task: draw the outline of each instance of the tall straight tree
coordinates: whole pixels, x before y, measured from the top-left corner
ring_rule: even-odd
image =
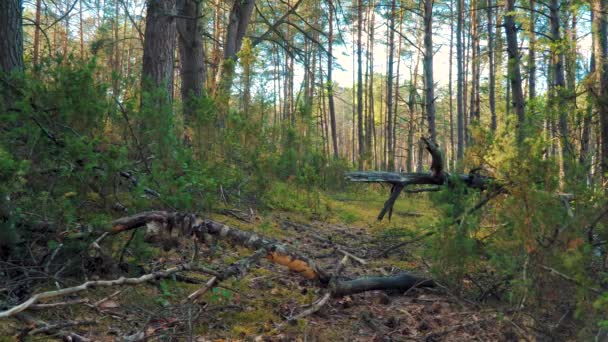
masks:
[[[388,32],[389,36],[388,41],[389,52],[388,52],[387,75],[387,94],[386,98],[387,128],[387,150],[388,158],[387,169],[392,172],[395,168],[394,152],[393,125],[393,73],[395,46],[394,34],[395,30],[396,4],[396,0],[392,0],[389,15]]]
[[[562,161],[561,166],[568,180],[570,175],[572,152],[572,147],[570,143],[568,123],[568,110],[566,106],[569,104],[567,100],[565,76],[565,58],[564,53],[565,47],[562,39],[560,21],[560,3],[556,0],[551,0],[549,5],[550,13],[550,21],[552,42],[551,57],[551,62],[553,74],[553,82],[552,87],[555,94],[552,98],[552,105],[554,112],[558,113],[558,123],[560,134]]]
[[[497,127],[496,106],[495,85],[496,80],[495,79],[495,65],[494,42],[493,8],[492,0],[487,0],[486,6],[487,28],[487,39],[488,61],[489,69],[488,92],[491,121],[490,126],[492,131],[495,131]]]
[[[463,100],[464,86],[463,70],[464,62],[464,48],[463,44],[464,38],[463,32],[464,20],[464,0],[457,0],[458,5],[457,10],[456,45],[457,55],[457,129],[457,160],[462,160],[464,156],[464,138],[465,134],[464,123],[464,98]]]
[[[357,12],[358,16],[357,21],[357,126],[359,154],[358,163],[358,167],[361,171],[364,165],[365,153],[365,147],[363,127],[363,86],[362,53],[363,9],[363,0],[357,0]]]
[[[176,5],[176,0],[149,0],[147,10],[146,27],[144,35],[144,44],[142,74],[142,91],[147,92],[153,92],[158,88],[164,89],[166,99],[170,104],[173,99],[173,90],[176,32],[176,25],[175,18],[170,14],[175,13]]]
[[[480,50],[479,19],[479,8],[477,0],[471,0],[471,52],[472,56],[471,61],[471,85],[470,108],[470,123],[476,122],[479,123],[480,115],[480,99],[479,95],[480,81]]]
[[[428,123],[429,136],[432,141],[436,143],[435,109],[434,81],[433,72],[433,47],[432,36],[433,6],[434,0],[424,0],[424,61],[423,66],[424,70],[425,92],[425,106]]]
[[[506,0],[505,25],[504,26],[507,38],[508,68],[508,76],[511,87],[513,109],[517,116],[517,139],[520,144],[523,140],[524,136],[525,110],[525,102],[523,94],[521,73],[520,68],[520,64],[519,49],[517,39],[517,28],[515,24],[515,0]]]
[[[333,0],[328,0],[329,21],[328,22],[329,27],[328,42],[327,81],[328,102],[331,130],[333,151],[333,155],[336,160],[339,156],[338,151],[337,132],[336,115],[335,110],[333,82],[332,76],[333,68],[333,51],[334,33],[333,29],[334,13],[334,7]]]
[[[595,95],[597,106],[597,110],[600,118],[601,144],[601,150],[600,167],[602,174],[602,180],[606,179],[608,172],[608,17],[607,13],[608,9],[608,0],[592,0],[593,22],[593,29],[592,31],[595,36],[595,45],[596,71],[597,87],[595,91]]]
[[[528,85],[529,99],[531,100],[536,97],[536,33],[536,29],[535,25],[536,21],[536,0],[529,0],[530,13],[529,18],[530,21],[529,26],[529,42],[528,65]]]

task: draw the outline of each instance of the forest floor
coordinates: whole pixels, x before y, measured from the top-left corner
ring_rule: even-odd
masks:
[[[135,340],[186,341],[270,340],[275,341],[480,341],[519,340],[522,336],[520,327],[493,307],[468,301],[440,286],[432,289],[413,288],[404,293],[390,293],[374,291],[338,298],[332,298],[316,313],[294,321],[286,320],[307,308],[327,291],[282,266],[263,261],[243,278],[227,280],[207,294],[199,304],[182,304],[183,299],[204,285],[209,276],[187,271],[174,278],[144,285],[118,288],[99,288],[82,294],[79,298],[87,297],[90,303],[98,302],[95,307],[80,305],[33,311],[26,313],[49,323],[74,322],[69,330],[96,341]],[[225,215],[213,215],[214,219],[234,227],[276,239],[293,248],[307,254],[328,270],[335,268],[345,251],[362,259],[364,263],[351,259],[341,275],[348,277],[367,275],[387,275],[405,271],[429,276],[429,266],[423,255],[424,234],[432,230],[438,215],[426,195],[407,195],[397,201],[392,221],[377,222],[375,218],[385,199],[379,193],[371,191],[327,196],[322,194],[323,215],[275,209],[264,214],[257,213],[250,223]],[[163,240],[161,248],[146,248],[150,262],[141,266],[146,271],[162,269],[181,263],[192,255],[192,243],[185,239],[169,243]],[[253,252],[219,242],[198,250],[201,265],[219,270]],[[10,341],[25,328],[22,318],[0,321],[0,334]],[[408,240],[412,242],[384,256],[378,256],[379,252],[399,242]],[[115,238],[114,245],[121,246],[130,237],[126,234]],[[100,279],[115,279],[117,274],[101,274]],[[52,336],[36,335],[37,340],[53,339]],[[79,281],[73,280],[64,285],[77,285]]]

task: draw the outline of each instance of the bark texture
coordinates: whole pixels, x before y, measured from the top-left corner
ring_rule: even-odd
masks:
[[[176,9],[176,0],[149,0],[147,11],[146,27],[144,36],[143,66],[142,73],[142,89],[144,92],[149,91],[154,91],[159,88],[165,89],[167,101],[171,104],[173,97],[173,87],[175,55],[176,29],[176,24],[174,16]]]

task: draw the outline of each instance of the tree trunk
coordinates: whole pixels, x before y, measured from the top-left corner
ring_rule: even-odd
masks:
[[[35,19],[34,25],[35,25],[34,31],[33,52],[33,67],[36,68],[39,62],[40,35],[41,13],[41,0],[36,0]]]
[[[22,11],[23,5],[22,0],[4,0],[0,2],[0,78],[4,78],[8,73],[15,72],[22,72],[24,68],[23,55]],[[0,105],[0,110],[5,110],[12,107],[14,99],[14,94],[9,88],[4,86],[4,82],[0,82],[0,88],[4,103]]]
[[[153,92],[159,88],[163,89],[168,103],[172,103],[175,54],[176,28],[175,20],[172,16],[175,12],[176,4],[176,0],[152,0],[148,3],[144,45],[142,75],[142,92]]]
[[[357,96],[357,122],[358,142],[359,150],[358,167],[361,171],[364,165],[365,153],[363,126],[363,82],[362,59],[362,32],[363,10],[362,0],[358,0],[357,7],[358,14],[357,23]]]
[[[601,134],[601,152],[600,167],[602,176],[602,180],[605,180],[608,169],[608,75],[608,17],[606,13],[608,10],[608,1],[604,0],[592,0],[593,20],[593,29],[592,31],[595,36],[595,49],[597,84],[595,95],[598,113],[600,118]]]
[[[428,120],[428,125],[429,135],[432,142],[436,143],[435,111],[434,81],[433,72],[433,47],[432,36],[433,4],[434,0],[425,0],[424,5],[424,63],[425,97],[425,107]]]
[[[464,128],[464,119],[463,96],[464,89],[463,70],[463,38],[464,40],[463,31],[463,24],[464,0],[458,0],[456,38],[457,62],[457,160],[459,161],[464,158],[464,137],[465,133]]]
[[[453,103],[453,87],[452,83],[453,79],[453,52],[454,30],[454,1],[450,0],[450,18],[451,22],[450,27],[449,59],[448,91],[449,97],[449,115],[450,137],[450,157],[447,164],[450,166],[450,170],[454,169],[455,154],[454,132]]]
[[[396,0],[391,0],[391,7],[389,15],[389,23],[388,32],[389,36],[388,41],[388,48],[387,79],[386,114],[387,112],[387,148],[388,158],[387,171],[394,171],[395,169],[393,138],[393,116],[392,112],[393,106],[393,71],[395,43],[394,39],[395,23],[395,16]]]
[[[495,132],[497,128],[496,105],[495,90],[495,77],[496,69],[495,71],[494,50],[494,43],[493,18],[492,14],[493,8],[492,0],[487,0],[486,9],[487,20],[488,52],[489,76],[489,81],[488,87],[489,95],[489,103],[491,119],[490,127],[492,132]]]
[[[560,134],[561,152],[562,156],[561,163],[561,167],[564,173],[565,179],[570,179],[570,175],[572,159],[572,147],[570,144],[568,122],[568,113],[570,108],[566,100],[567,95],[566,87],[564,66],[565,62],[564,50],[562,38],[560,31],[560,3],[556,0],[551,0],[550,7],[550,19],[552,42],[552,63],[554,75],[553,91],[555,92],[553,99],[554,112],[558,113],[558,122]]]
[[[530,14],[530,18],[529,39],[530,41],[528,57],[528,77],[529,99],[531,100],[536,97],[536,44],[535,21],[535,11],[536,9],[535,0],[529,0]]]
[[[224,42],[224,50],[223,61],[219,67],[217,78],[219,85],[219,93],[222,98],[222,102],[227,106],[230,91],[234,77],[234,70],[238,52],[239,52],[255,7],[255,0],[236,0],[233,5],[229,17],[229,21]]]
[[[337,131],[335,107],[333,89],[333,81],[332,77],[333,67],[333,42],[334,38],[333,29],[333,19],[334,9],[333,0],[328,0],[329,22],[328,48],[327,77],[327,84],[328,100],[330,120],[333,151],[333,155],[336,160],[339,156],[338,152]]]
[[[471,2],[471,30],[472,34],[471,39],[472,39],[471,48],[472,52],[471,67],[472,72],[471,79],[470,114],[470,122],[473,123],[479,124],[480,116],[480,99],[479,95],[480,89],[480,46],[479,39],[480,41],[479,32],[479,8],[477,0]]]
[[[522,87],[522,79],[520,69],[520,60],[517,39],[517,28],[515,24],[514,12],[515,8],[515,0],[507,0],[507,6],[505,16],[505,30],[507,38],[508,66],[508,73],[510,81],[512,96],[512,105],[517,117],[517,139],[519,143],[523,142],[524,134],[525,114],[524,110],[525,102]]]
[[[183,18],[177,19],[178,42],[180,61],[181,89],[181,97],[184,108],[184,121],[187,126],[190,122],[196,109],[193,99],[202,95],[205,81],[205,70],[204,63],[205,57],[202,36],[202,5],[201,1],[193,0],[178,0],[177,6],[178,12]]]

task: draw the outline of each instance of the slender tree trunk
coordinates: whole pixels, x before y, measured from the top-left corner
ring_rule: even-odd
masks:
[[[608,172],[608,17],[607,13],[608,9],[608,1],[604,0],[592,0],[592,11],[594,12],[593,21],[593,29],[592,31],[595,36],[595,50],[597,83],[597,87],[595,93],[598,114],[600,119],[601,132],[601,149],[600,166],[602,181],[604,181]]]
[[[517,28],[515,24],[514,12],[515,8],[515,0],[506,0],[507,6],[505,16],[505,30],[507,38],[508,66],[508,73],[510,81],[512,96],[513,108],[517,116],[517,134],[519,143],[523,142],[524,136],[525,113],[524,109],[525,103],[522,87],[522,81],[520,69],[520,63],[519,50],[517,40]]]
[[[471,66],[471,80],[470,113],[470,121],[479,124],[480,116],[480,100],[479,93],[480,71],[480,46],[479,39],[480,41],[479,32],[479,8],[477,0],[473,0],[471,3],[471,26],[472,38],[471,49],[472,53]]]
[[[487,0],[486,9],[487,22],[488,48],[489,80],[488,89],[489,103],[491,119],[490,124],[491,131],[495,132],[497,128],[495,85],[496,82],[495,77],[496,71],[495,67],[494,44],[494,38],[493,9],[493,5],[492,0]]]
[[[453,95],[453,53],[454,31],[454,0],[450,0],[450,17],[451,21],[450,28],[449,59],[449,70],[448,83],[449,105],[449,115],[450,137],[450,157],[448,161],[448,165],[450,170],[454,169],[454,166],[456,151],[454,140],[454,136]]]
[[[463,94],[464,90],[463,67],[464,60],[463,42],[464,38],[463,33],[463,24],[464,0],[458,0],[457,15],[456,41],[457,59],[457,160],[459,161],[464,158],[464,134],[465,136],[464,121]]]
[[[585,171],[585,174],[587,178],[587,182],[590,183],[592,179],[591,176],[591,167],[590,162],[591,152],[591,122],[593,115],[593,106],[594,98],[593,100],[594,85],[588,85],[587,106],[583,118],[581,137],[581,141],[579,161]],[[589,62],[589,74],[593,76],[596,72],[596,65],[595,54],[597,41],[596,40],[596,35],[592,33],[592,50]],[[591,10],[591,20],[593,24],[595,21],[595,12]]]
[[[119,18],[120,14],[118,1],[114,0],[114,16],[112,24],[113,28],[114,42],[113,46],[112,69],[112,91],[114,97],[118,98],[120,94],[119,85],[121,73],[120,70],[120,51],[121,47],[119,37]]]
[[[372,137],[368,137],[373,143],[373,150],[374,164],[376,169],[378,169],[378,159],[376,146],[377,142],[375,119],[374,92],[374,52],[373,45],[375,30],[375,0],[373,0],[370,6],[371,18],[368,26],[369,28],[369,38],[371,47],[368,52],[368,56],[369,68],[368,72],[370,76],[369,77],[368,91],[369,103],[369,113]]]
[[[338,152],[337,131],[333,84],[332,74],[333,70],[333,42],[334,38],[333,29],[333,21],[334,9],[333,0],[328,0],[329,21],[328,50],[327,73],[327,91],[330,119],[333,149],[333,155],[336,160],[339,156]]]
[[[389,16],[388,32],[389,36],[388,47],[389,51],[388,55],[387,72],[387,94],[386,99],[387,133],[388,149],[387,147],[388,159],[387,171],[394,171],[395,168],[393,138],[393,117],[392,113],[393,105],[393,73],[395,42],[394,43],[395,20],[396,14],[395,10],[396,6],[396,0],[392,0]]]
[[[436,142],[435,111],[434,79],[433,74],[433,49],[432,34],[433,6],[434,0],[425,0],[424,5],[424,57],[425,93],[425,106],[428,123],[428,131],[431,141]]]
[[[80,57],[83,61],[85,57],[84,43],[84,39],[83,18],[83,7],[82,9],[83,1],[81,0],[79,2],[79,33],[80,53]],[[125,29],[126,27],[126,22],[125,24]],[[118,0],[116,3],[118,4]]]
[[[358,7],[357,34],[357,120],[358,138],[359,154],[358,167],[361,171],[364,165],[365,153],[363,118],[363,81],[362,58],[362,32],[363,10],[362,0],[358,0],[357,9]]]
[[[39,59],[40,37],[41,14],[41,0],[36,0],[35,19],[35,23],[33,47],[33,63],[34,69],[39,63]]]
[[[535,26],[536,18],[535,14],[536,6],[535,0],[529,0],[530,14],[530,18],[529,39],[530,41],[528,57],[528,77],[529,97],[530,101],[536,97],[536,39]]]
[[[552,61],[554,76],[553,88],[555,95],[553,98],[554,108],[554,112],[558,113],[558,122],[560,134],[560,140],[562,159],[561,167],[563,171],[566,180],[570,179],[572,156],[572,147],[570,143],[568,121],[569,106],[566,99],[567,96],[564,67],[565,63],[564,49],[562,46],[563,41],[560,31],[560,3],[556,0],[551,0],[550,7],[550,16],[551,34],[553,41],[552,48]]]
[[[398,148],[397,129],[397,125],[399,97],[400,72],[402,45],[402,38],[403,14],[404,13],[403,9],[399,9],[399,33],[397,51],[397,66],[395,78],[394,88],[393,121],[393,131],[392,135],[393,139],[393,160],[397,160],[396,153]],[[399,163],[401,170],[402,166],[402,162]],[[400,157],[399,159],[401,160],[404,158]]]

